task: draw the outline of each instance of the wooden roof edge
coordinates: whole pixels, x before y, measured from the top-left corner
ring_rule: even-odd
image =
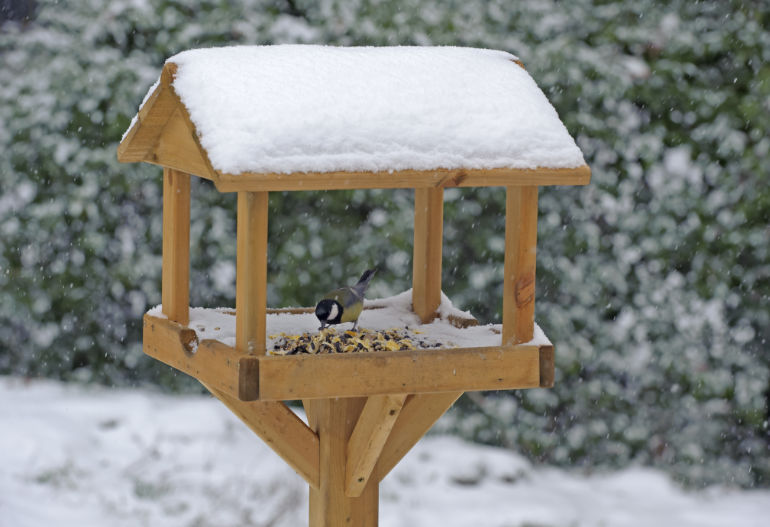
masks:
[[[168,61],[163,67],[158,85],[139,110],[135,122],[117,148],[118,162],[144,162],[187,171],[215,182],[219,180],[219,174],[213,167],[206,151],[200,143],[198,133],[186,107],[177,94],[173,86],[173,82],[177,71],[177,64]],[[201,159],[203,168],[191,170],[189,166],[180,166],[179,159],[167,160],[159,150],[159,145],[164,134],[169,132],[169,126],[176,114],[180,116],[189,135],[185,140],[190,140]],[[172,129],[178,132],[178,126]]]
[[[155,139],[152,137],[136,137],[145,126],[145,122],[148,116],[163,92],[163,86],[159,83],[154,90],[143,103],[130,126],[130,128],[122,139],[117,148],[117,158],[119,162],[127,163],[143,161],[145,152],[151,148],[151,144]],[[167,113],[170,117],[171,110]],[[154,136],[156,134],[145,134]]]
[[[127,163],[147,161],[151,155],[167,122],[171,117],[177,105],[182,104],[172,88],[173,77],[176,72],[176,64],[169,68],[167,63],[162,70],[161,75],[156,87],[142,104],[131,127],[119,144],[117,150],[117,157],[119,162]]]
[[[380,188],[436,188],[502,186],[581,186],[589,184],[592,170],[586,164],[577,167],[565,168],[540,167],[536,168],[446,169],[382,171],[378,172],[349,172],[345,171],[329,172],[265,173],[219,174],[219,179],[214,182],[219,192],[254,191],[287,191]]]

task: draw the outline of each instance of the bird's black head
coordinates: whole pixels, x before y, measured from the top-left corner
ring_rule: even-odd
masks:
[[[322,325],[322,327],[333,324],[339,324],[342,316],[343,309],[340,303],[335,300],[329,299],[322,299],[317,305],[315,309],[315,313]]]

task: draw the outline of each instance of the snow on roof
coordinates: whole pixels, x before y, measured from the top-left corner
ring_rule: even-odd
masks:
[[[186,107],[213,168],[221,173],[273,173],[452,169],[529,168],[573,168],[585,165],[584,158],[549,101],[513,55],[500,51],[451,47],[336,47],[301,45],[227,47],[190,50],[175,55],[166,61],[178,66],[172,86]]]

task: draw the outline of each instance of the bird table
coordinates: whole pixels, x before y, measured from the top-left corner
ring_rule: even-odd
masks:
[[[144,316],[143,351],[198,380],[283,458],[310,486],[309,524],[314,527],[373,526],[378,522],[378,484],[464,391],[505,390],[553,386],[554,351],[547,339],[536,339],[534,317],[538,187],[588,184],[591,175],[581,153],[551,105],[516,57],[501,51],[446,47],[343,48],[319,46],[242,46],[185,51],[168,59],[118,147],[119,162],[148,162],[163,167],[162,306]],[[496,186],[506,193],[505,245],[502,325],[492,345],[361,353],[275,356],[266,352],[271,316],[311,317],[312,309],[266,309],[269,192],[350,189],[414,189],[414,247],[410,310],[425,324],[440,318],[441,289],[443,198],[444,188]],[[236,293],[233,331],[229,338],[203,338],[189,320],[190,175],[210,180],[220,192],[237,193]],[[301,399],[307,416],[305,423],[284,402]],[[457,316],[449,321],[463,331],[471,331],[474,320]]]

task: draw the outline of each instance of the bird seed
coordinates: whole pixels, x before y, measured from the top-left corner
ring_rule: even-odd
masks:
[[[425,348],[437,348],[443,345],[439,343],[430,343],[403,329],[392,329],[380,331],[363,330],[359,331],[346,331],[339,333],[333,328],[327,328],[315,334],[288,335],[284,333],[277,335],[271,335],[271,339],[277,339],[269,353],[273,355],[318,354],[367,352],[390,351],[407,351]]]

